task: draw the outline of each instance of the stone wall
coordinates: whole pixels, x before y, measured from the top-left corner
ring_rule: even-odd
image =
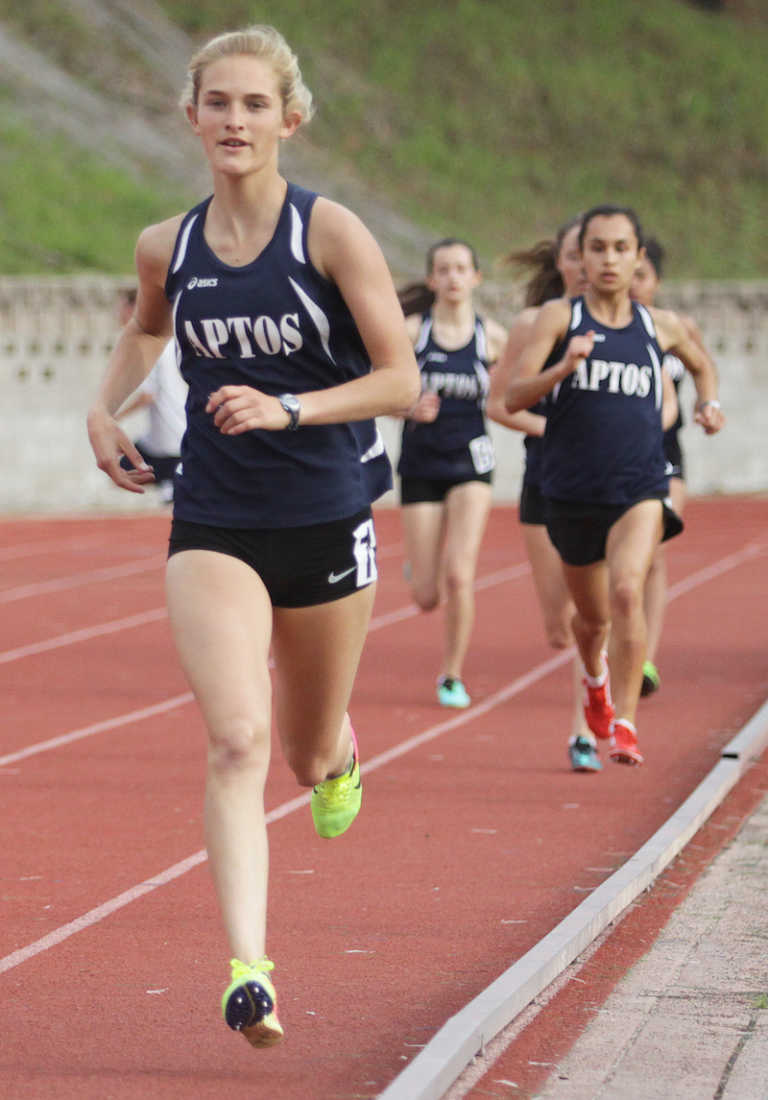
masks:
[[[0,493],[0,512],[133,510],[157,507],[153,494],[143,497],[118,491],[94,465],[85,428],[85,410],[101,376],[116,333],[116,295],[124,280],[94,277],[0,279],[0,378],[5,399],[0,414],[5,461]],[[768,448],[765,444],[761,413],[768,397],[768,283],[690,283],[667,287],[663,304],[694,315],[717,361],[721,379],[721,398],[729,423],[718,437],[708,438],[690,422],[695,390],[689,380],[684,381],[680,397],[688,422],[683,436],[692,493],[765,491],[768,487]],[[516,500],[521,472],[522,444],[518,435],[494,425],[491,429],[497,446],[498,468],[495,491],[498,501]],[[489,282],[482,288],[481,307],[503,323],[509,323],[520,304],[518,288]],[[393,459],[397,457],[399,424],[385,419],[381,424]],[[139,416],[125,422],[129,434],[138,434],[144,424]]]

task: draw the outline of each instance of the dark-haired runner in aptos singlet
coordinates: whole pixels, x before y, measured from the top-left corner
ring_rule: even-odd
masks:
[[[562,559],[567,583],[576,607],[573,628],[584,667],[585,713],[594,735],[610,740],[609,757],[619,763],[641,764],[634,721],[641,685],[645,646],[645,623],[641,593],[657,542],[683,528],[666,499],[667,485],[662,439],[663,354],[672,350],[700,380],[705,400],[715,383],[712,366],[675,312],[643,309],[630,302],[629,289],[642,248],[642,231],[634,211],[606,204],[592,209],[581,219],[580,244],[588,287],[582,298],[555,300],[542,306],[529,341],[517,360],[507,392],[508,412],[526,408],[548,395],[542,488],[547,501],[547,530]],[[705,403],[696,416],[707,432],[717,431],[723,422],[719,409]],[[672,414],[676,415],[676,403],[670,382]]]

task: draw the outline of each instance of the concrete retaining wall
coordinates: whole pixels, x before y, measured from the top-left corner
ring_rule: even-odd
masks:
[[[95,467],[85,431],[85,410],[102,374],[116,332],[116,294],[122,280],[97,277],[0,279],[0,378],[4,400],[0,415],[4,455],[4,476],[0,485],[0,512],[139,510],[156,506],[153,495],[144,498],[116,490]],[[764,491],[768,488],[768,455],[761,416],[768,398],[768,283],[732,284],[693,283],[667,287],[663,304],[694,315],[718,363],[721,379],[721,397],[729,424],[718,437],[708,438],[689,422],[683,436],[692,493]],[[492,429],[499,462],[495,490],[498,501],[516,500],[522,468],[522,442],[518,435],[493,425]],[[516,287],[488,283],[482,289],[481,306],[503,323],[509,323],[520,303]],[[381,424],[393,461],[398,453],[399,424],[385,419]],[[695,389],[687,379],[680,392],[685,416],[690,421]],[[126,422],[128,432],[137,435],[143,425],[140,417]]]

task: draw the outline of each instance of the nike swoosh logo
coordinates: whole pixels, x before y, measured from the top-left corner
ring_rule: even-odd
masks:
[[[356,570],[356,565],[340,573],[331,572],[328,576],[328,583],[333,584],[337,583]]]

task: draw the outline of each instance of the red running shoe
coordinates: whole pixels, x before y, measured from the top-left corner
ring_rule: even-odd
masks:
[[[629,765],[639,765],[643,763],[643,755],[638,751],[636,730],[634,726],[628,719],[615,720],[612,733],[608,753],[609,758],[618,763]]]
[[[586,722],[589,728],[598,738],[607,739],[611,736],[611,729],[615,713],[611,698],[608,672],[606,664],[606,674],[604,683],[598,687],[591,686],[585,677],[582,681],[585,689],[584,712]]]

